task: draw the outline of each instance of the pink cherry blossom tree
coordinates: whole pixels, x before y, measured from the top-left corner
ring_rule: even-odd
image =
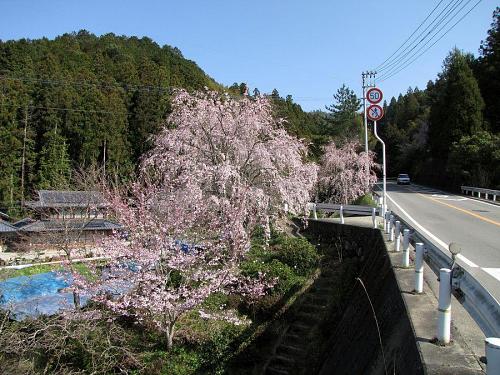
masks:
[[[103,277],[97,277],[94,282],[78,279],[78,286],[92,292],[94,298],[120,314],[129,315],[165,334],[169,350],[172,346],[177,322],[182,315],[196,308],[211,294],[217,292],[237,292],[254,298],[262,295],[275,282],[261,275],[255,279],[244,278],[240,273],[239,264],[250,246],[249,237],[256,226],[268,224],[270,216],[280,215],[286,202],[291,210],[302,211],[316,182],[317,165],[305,162],[307,148],[302,142],[288,135],[281,125],[281,121],[273,119],[270,102],[264,98],[238,100],[212,92],[190,94],[180,89],[173,98],[173,111],[164,129],[154,140],[154,149],[142,160],[138,180],[122,191],[108,191],[107,198],[118,220],[126,229],[126,236],[120,232],[102,243],[102,254],[108,258]],[[202,318],[213,317],[210,313],[201,312]],[[234,321],[234,316],[227,316],[227,320]]]
[[[374,160],[375,154],[370,151],[367,156],[365,152],[358,152],[361,148],[359,142],[355,141],[350,141],[339,147],[333,142],[329,143],[324,150],[325,151],[320,163],[320,169],[318,175],[318,192],[322,201],[340,204],[348,204],[364,194],[368,193],[373,185],[378,180],[375,171],[379,166]]]
[[[258,225],[267,224],[270,217],[284,213],[285,202],[291,212],[302,212],[316,183],[317,165],[306,162],[307,148],[304,143],[287,133],[282,126],[283,119],[274,119],[270,100],[263,97],[238,99],[208,91],[191,94],[180,89],[173,98],[173,111],[168,120],[168,124],[156,138],[153,150],[143,161],[143,169],[153,168],[158,178],[162,180],[164,186],[189,195],[190,186],[196,186],[203,199],[212,202],[215,210],[236,210],[241,240]]]
[[[205,211],[211,206],[200,201],[193,186],[193,196],[178,197],[175,192],[168,194],[163,188],[144,180],[131,184],[129,191],[108,193],[108,199],[115,214],[127,230],[106,239],[101,245],[101,251],[107,258],[101,276],[96,268],[94,281],[81,278],[75,279],[75,287],[93,295],[93,299],[103,304],[120,315],[133,317],[136,321],[165,335],[168,349],[172,348],[176,325],[181,316],[197,307],[214,292],[243,292],[255,297],[263,295],[275,282],[262,275],[255,279],[242,277],[238,267],[245,246],[226,234],[231,232],[231,216],[222,216],[218,213]],[[234,322],[238,322],[233,313],[217,317]],[[199,311],[203,317],[212,315]]]

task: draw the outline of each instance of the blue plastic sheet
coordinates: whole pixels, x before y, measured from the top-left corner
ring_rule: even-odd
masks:
[[[10,315],[13,319],[22,320],[28,317],[35,318],[42,315],[55,315],[63,310],[74,309],[73,293],[64,290],[68,287],[72,285],[73,281],[71,274],[64,272],[56,272],[52,271],[31,276],[23,276],[11,278],[0,282],[0,309],[10,311]],[[109,293],[113,298],[126,293],[133,287],[131,282],[127,280],[110,278],[108,273],[109,280],[105,281],[101,289],[102,292]],[[87,294],[79,293],[81,307],[85,306],[88,302],[91,296]],[[135,273],[128,264],[126,268]],[[104,280],[108,279],[103,277]]]
[[[74,308],[73,293],[64,291],[64,289],[70,286],[73,280],[69,273],[53,272],[42,273],[30,276],[23,276],[11,278],[0,282],[0,308],[4,310],[9,310],[12,318],[20,320],[30,317],[36,317],[42,315],[53,315],[65,309],[70,309]],[[88,301],[88,296],[80,295],[80,303],[83,307]]]

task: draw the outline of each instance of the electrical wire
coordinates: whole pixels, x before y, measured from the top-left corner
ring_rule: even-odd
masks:
[[[375,71],[379,69],[384,66],[385,63],[387,62],[401,49],[424,24],[434,12],[441,4],[444,0],[440,0],[439,2],[434,8],[420,24],[413,32],[395,51],[392,55],[391,55],[374,69]]]
[[[434,33],[432,35],[430,34],[437,29],[434,27],[426,36],[422,41],[426,39],[430,35],[429,39],[419,47],[420,43],[416,44],[408,53],[402,56],[396,61],[394,61],[391,65],[386,67],[387,71],[382,74],[384,75],[388,75],[401,67],[430,43],[431,43],[438,34],[452,21],[457,17],[460,13],[472,0],[468,0],[459,10],[452,14],[450,18]],[[451,10],[454,11],[458,5],[464,1],[462,0]],[[443,24],[440,22],[437,26]]]
[[[16,109],[27,108],[31,110],[36,109],[49,110],[53,110],[69,112],[75,112],[88,113],[101,114],[124,115],[132,114],[132,112],[125,111],[121,112],[117,112],[101,110],[94,110],[78,109],[72,108],[56,107],[52,107],[32,105],[24,106],[26,105],[21,105],[10,103],[0,103],[0,107],[12,107]]]
[[[390,62],[378,70],[378,72],[382,72],[388,69],[392,69],[396,65],[398,64],[404,59],[418,47],[444,22],[451,16],[451,20],[462,10],[464,6],[471,2],[473,0],[467,0],[466,4],[456,13],[454,13],[458,6],[463,3],[464,0],[453,0],[444,8],[441,11],[433,20],[417,37],[418,41],[414,41],[404,49]],[[451,6],[450,10],[447,8]],[[443,15],[444,11],[446,13]]]
[[[127,84],[128,83],[120,84],[114,84],[94,82],[76,81],[78,82],[65,81],[52,79],[34,78],[30,78],[12,77],[4,75],[0,75],[0,80],[6,80],[15,81],[36,83],[40,83],[46,85],[74,86],[79,87],[97,87],[111,89],[122,89],[126,91],[137,91],[152,92],[156,91],[161,92],[172,93],[174,89],[173,87],[165,86],[139,85]]]
[[[453,29],[473,10],[483,1],[480,0],[475,3],[471,9],[470,9],[460,18],[449,28],[436,40],[429,46],[418,55],[414,58],[415,54],[422,50],[425,45],[421,48],[414,54],[410,58],[405,61],[407,61],[412,58],[414,59],[405,65],[400,66],[400,68],[396,70],[392,70],[392,72],[388,72],[379,79],[381,83],[382,82],[391,78],[412,64],[436,44]]]

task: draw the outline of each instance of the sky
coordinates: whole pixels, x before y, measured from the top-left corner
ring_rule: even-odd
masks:
[[[289,95],[306,110],[323,109],[333,102],[333,95],[344,83],[362,97],[361,72],[374,68],[388,58],[413,32],[439,2],[439,0],[252,0],[145,0],[139,1],[117,0],[0,0],[0,40],[25,38],[34,39],[45,37],[51,39],[64,33],[85,29],[97,35],[111,32],[120,35],[149,37],[160,45],[168,45],[179,48],[185,57],[196,62],[204,71],[218,82],[228,86],[235,82],[246,82],[252,91],[256,86],[262,93],[270,93],[275,87],[283,97]],[[387,100],[407,91],[408,87],[425,88],[427,82],[436,78],[449,51],[455,47],[477,55],[481,40],[486,39],[496,1],[482,0],[472,12],[417,61],[390,79],[377,83]],[[462,14],[478,1],[454,0],[469,4]],[[452,0],[442,0],[439,10]]]

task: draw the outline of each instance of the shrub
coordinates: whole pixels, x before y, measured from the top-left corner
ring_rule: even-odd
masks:
[[[376,207],[377,205],[372,196],[369,192],[368,194],[363,195],[356,199],[353,203],[354,205],[358,205],[367,206]]]
[[[143,361],[145,365],[144,373],[153,374],[161,374],[168,375],[172,374],[181,375],[188,375],[196,373],[202,364],[202,360],[196,350],[182,347],[176,347],[174,346],[170,352],[162,351],[147,352],[143,354]]]
[[[299,275],[306,276],[315,268],[319,260],[319,256],[314,246],[305,239],[303,238],[296,238],[286,237],[280,244],[276,246],[276,258],[283,263],[287,265]]]
[[[217,329],[213,330],[209,339],[202,343],[198,351],[203,363],[203,367],[199,370],[207,370],[199,372],[203,373],[218,374],[224,372],[224,368],[226,363],[234,352],[236,348],[234,347],[237,341],[237,337],[241,335],[244,328],[240,326],[233,325],[232,323],[223,322],[219,322]]]

